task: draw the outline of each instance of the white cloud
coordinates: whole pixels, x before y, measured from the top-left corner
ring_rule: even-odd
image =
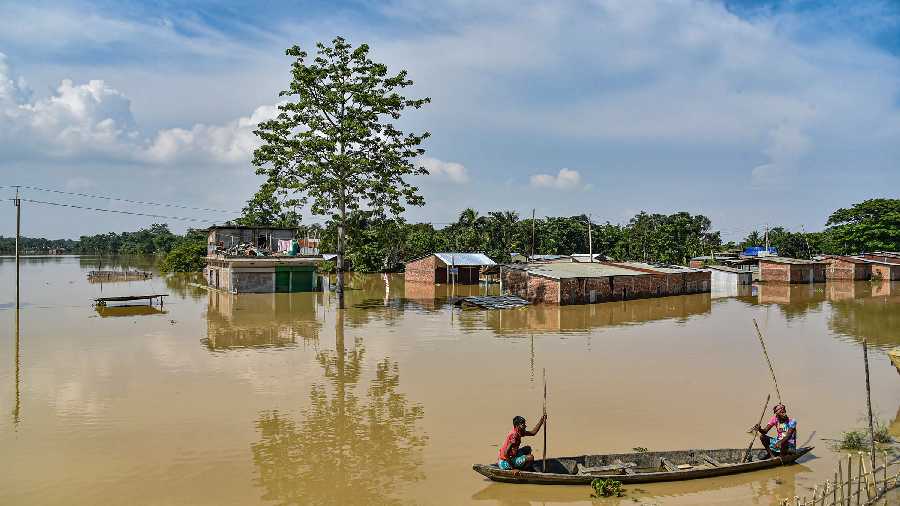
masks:
[[[799,169],[799,165],[803,158],[812,148],[812,140],[796,126],[780,125],[768,133],[768,144],[762,151],[769,158],[768,162],[754,167],[751,172],[751,182],[755,187],[774,186],[788,188]]]
[[[444,180],[459,184],[467,183],[470,179],[468,171],[464,165],[456,162],[448,162],[430,157],[421,157],[416,161],[427,170],[431,176]]]
[[[279,113],[276,105],[258,107],[250,116],[239,118],[221,125],[210,125],[198,124],[189,130],[178,128],[161,130],[144,154],[148,161],[169,163],[179,159],[194,157],[221,162],[232,163],[246,162],[252,153],[260,144],[258,137],[253,132],[259,123],[275,117]]]
[[[559,170],[558,175],[542,174],[538,174],[530,176],[530,183],[532,187],[539,188],[550,188],[562,190],[570,190],[579,187],[581,183],[581,174],[577,171],[564,168]]]

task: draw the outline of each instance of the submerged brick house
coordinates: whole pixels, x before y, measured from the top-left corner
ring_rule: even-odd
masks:
[[[785,257],[759,257],[760,281],[765,282],[792,283],[812,283],[825,282],[826,263],[817,261],[797,259]]]
[[[620,263],[606,262],[574,263],[529,264],[522,266],[503,266],[501,273],[501,290],[526,299],[532,302],[565,305],[582,304],[710,292],[710,272],[676,266],[656,266],[634,262]]]
[[[863,259],[848,256],[833,255],[824,257],[823,261],[827,264],[825,273],[826,279],[845,280],[866,280],[870,279],[872,272],[870,262]]]
[[[451,253],[435,253],[406,263],[404,277],[406,282],[433,283],[478,284],[482,268],[495,265],[494,261],[482,253]]]

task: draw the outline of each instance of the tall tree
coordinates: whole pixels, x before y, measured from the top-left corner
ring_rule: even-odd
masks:
[[[402,213],[405,205],[424,205],[424,200],[417,188],[404,180],[406,176],[428,174],[425,168],[414,163],[414,158],[425,153],[420,145],[430,134],[404,133],[393,124],[408,107],[419,108],[429,102],[429,98],[411,99],[400,93],[412,83],[405,70],[389,76],[387,65],[370,60],[368,44],[354,48],[340,36],[327,45],[318,42],[315,58],[309,59],[307,52],[295,45],[285,52],[294,59],[290,87],[279,94],[287,100],[279,106],[279,116],[260,124],[255,132],[264,143],[254,152],[253,162],[259,174],[267,176],[267,181],[290,194],[286,206],[309,204],[310,211],[317,215],[328,215],[338,224],[337,243],[337,289],[340,307],[344,307],[344,242],[349,212],[362,209],[381,215]]]
[[[849,209],[841,208],[832,213],[827,222],[831,236],[843,253],[855,253],[880,250],[900,251],[900,199],[871,199],[855,204]]]

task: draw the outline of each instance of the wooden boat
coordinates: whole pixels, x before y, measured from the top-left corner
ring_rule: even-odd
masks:
[[[671,451],[577,456],[547,459],[547,472],[541,472],[542,460],[535,461],[531,470],[502,470],[495,464],[474,464],[472,469],[494,481],[513,483],[542,484],[590,484],[595,478],[614,479],[624,483],[643,483],[687,480],[742,473],[791,464],[814,448],[803,447],[788,455],[769,459],[764,449],[752,450],[750,462],[743,462],[747,449],[702,449]]]

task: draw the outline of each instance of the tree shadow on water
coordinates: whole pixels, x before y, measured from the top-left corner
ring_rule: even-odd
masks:
[[[251,445],[257,475],[254,483],[264,490],[262,499],[279,504],[343,504],[354,503],[377,504],[402,502],[395,492],[400,485],[421,479],[422,450],[429,437],[417,429],[417,422],[424,417],[424,406],[409,401],[404,394],[398,392],[400,377],[398,364],[386,358],[376,364],[375,374],[363,396],[357,393],[361,359],[364,350],[358,340],[350,353],[343,351],[343,335],[339,332],[336,353],[319,353],[319,359],[331,384],[314,384],[310,390],[310,407],[302,411],[298,421],[277,410],[262,411],[256,422],[260,440]]]

